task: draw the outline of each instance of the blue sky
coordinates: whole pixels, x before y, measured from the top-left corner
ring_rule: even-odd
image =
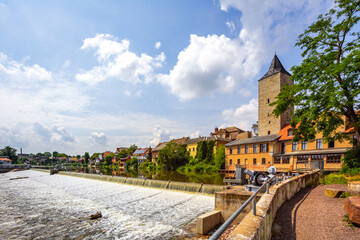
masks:
[[[280,0],[262,1],[258,0],[188,1],[40,1],[10,1],[0,0],[0,112],[0,148],[9,145],[28,153],[55,151],[76,154],[99,152],[133,144],[144,147],[174,138],[186,136],[207,136],[216,127],[236,126],[248,131],[257,118],[257,80],[266,73],[275,51],[287,70],[301,62],[301,51],[294,47],[295,40],[319,14],[327,12],[333,3],[329,1],[317,0],[292,1]]]

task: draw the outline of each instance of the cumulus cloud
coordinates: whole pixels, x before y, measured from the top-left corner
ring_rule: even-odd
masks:
[[[35,133],[42,138],[42,140],[48,143],[57,143],[55,144],[71,143],[75,142],[75,137],[66,130],[66,129],[56,126],[49,128],[45,126],[40,123],[37,122],[33,124],[33,128]]]
[[[105,134],[104,133],[96,132],[92,132],[90,135],[90,139],[91,141],[103,146],[106,146],[107,144],[107,138]]]
[[[228,21],[227,23],[226,21],[226,26],[229,28],[230,32],[234,32],[235,30],[235,23],[234,25],[233,21]]]
[[[98,34],[94,37],[85,39],[81,48],[82,50],[89,49],[96,49],[95,54],[99,65],[94,67],[90,70],[86,71],[82,71],[75,76],[76,79],[81,82],[85,82],[92,85],[110,78],[135,84],[141,82],[149,83],[154,77],[154,68],[161,67],[166,58],[164,52],[154,58],[144,53],[139,56],[129,50],[130,45],[130,41],[126,39],[120,41],[111,35],[107,34]]]
[[[245,130],[249,130],[251,126],[252,123],[255,123],[258,117],[258,102],[256,99],[252,99],[246,104],[242,105],[239,107],[235,109],[232,108],[224,110],[222,113],[222,115],[224,119],[224,124],[223,124],[219,127],[222,128],[230,126],[236,126],[240,128]]]
[[[3,53],[0,53],[0,75],[3,79],[5,78],[9,80],[9,79],[13,81],[24,81],[33,82],[40,81],[38,82],[47,81],[51,81],[52,79],[52,73],[41,67],[37,64],[34,64],[30,66],[28,66],[22,63],[9,59],[8,56]]]
[[[200,131],[198,131],[200,130],[196,131],[190,134],[189,137],[192,138],[198,138],[200,135]]]
[[[170,140],[170,133],[167,129],[163,128],[158,125],[155,125],[153,131],[153,137],[151,141],[150,140],[150,145],[155,146],[159,143],[161,142],[165,142]]]
[[[178,62],[168,74],[161,74],[158,78],[159,82],[169,87],[172,93],[182,100],[186,100],[201,96],[205,96],[232,91],[234,89],[247,89],[259,74],[262,67],[270,61],[275,51],[279,53],[285,53],[294,45],[294,41],[307,25],[316,19],[317,15],[331,6],[331,2],[323,0],[314,1],[310,0],[303,1],[271,0],[267,1],[253,0],[238,1],[234,0],[221,0],[220,4],[223,11],[228,11],[231,7],[241,11],[241,30],[237,38],[229,38],[223,35],[217,35],[199,36],[194,34],[190,35],[190,44],[178,54]],[[231,30],[235,25],[230,21],[226,23]]]
[[[161,46],[161,41],[160,43],[159,41],[155,43],[154,47],[157,49],[159,49]]]

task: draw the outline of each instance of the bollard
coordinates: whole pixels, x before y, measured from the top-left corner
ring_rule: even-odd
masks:
[[[257,216],[256,215],[256,205],[255,196],[252,200],[253,210],[253,215]]]

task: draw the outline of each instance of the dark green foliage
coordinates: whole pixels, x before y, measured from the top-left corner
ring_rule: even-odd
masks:
[[[84,164],[88,164],[89,163],[89,159],[90,157],[88,152],[85,152],[84,157]]]
[[[132,155],[136,150],[138,147],[134,144],[132,145],[128,148],[128,152],[130,153],[131,157]]]
[[[217,147],[215,156],[215,160],[214,160],[216,168],[219,169],[224,169],[225,167],[225,148],[222,144],[221,146]]]
[[[151,162],[152,160],[152,149],[150,145],[147,156],[147,160]]]
[[[132,157],[130,161],[125,165],[127,170],[128,170],[128,171],[132,169],[132,170],[137,171],[138,167],[138,161],[137,157]]]
[[[320,183],[325,184],[347,184],[348,180],[347,179],[344,175],[336,173],[332,173],[327,175],[325,175],[321,180],[320,178]]]
[[[296,43],[303,51],[302,55],[304,59],[300,65],[292,67],[294,86],[284,86],[276,101],[271,105],[275,105],[274,114],[278,116],[290,107],[295,107],[291,123],[295,137],[292,141],[298,141],[301,137],[305,140],[314,140],[317,132],[321,132],[326,142],[336,140],[341,141],[345,139],[352,140],[352,135],[342,133],[336,129],[344,124],[343,116],[349,119],[350,127],[354,127],[356,138],[360,139],[360,115],[356,113],[360,106],[360,42],[359,23],[360,0],[335,0],[336,7],[324,15],[320,15],[317,20],[302,34],[298,38]],[[360,146],[360,140],[356,145]]]
[[[140,164],[138,168],[139,168],[139,170],[152,173],[155,172],[156,172],[157,167],[156,164],[148,160],[145,161],[141,163]]]
[[[91,159],[95,159],[94,160],[99,157],[100,153],[93,153],[91,157]]]
[[[170,142],[166,144],[166,146],[159,151],[158,163],[160,167],[166,170],[174,170],[183,165],[184,165],[189,162],[189,154],[187,151],[186,146],[187,145]]]
[[[353,169],[360,168],[360,146],[357,146],[348,150],[347,151],[343,160],[344,162],[343,161],[344,166],[343,167],[343,172],[347,168]]]
[[[117,155],[117,157],[118,159],[123,158],[124,158],[130,155],[129,151],[126,149],[122,149]]]
[[[7,146],[3,149],[0,149],[0,156],[6,156],[10,159],[11,159],[13,164],[17,164],[17,162],[18,158],[16,154],[17,150],[9,146]]]
[[[209,164],[213,164],[214,160],[214,153],[213,155],[214,149],[215,141],[201,141],[197,143],[197,153],[195,157],[196,160],[197,158],[196,162],[204,162]]]

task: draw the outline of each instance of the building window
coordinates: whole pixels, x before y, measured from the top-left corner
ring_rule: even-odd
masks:
[[[195,148],[193,148],[193,153],[195,150]]]
[[[283,156],[282,159],[282,163],[285,164],[289,164],[289,156]]]
[[[262,158],[262,165],[265,165],[266,163],[266,159],[264,158]]]
[[[220,138],[224,137],[223,136],[223,134],[220,134]]]
[[[248,153],[248,150],[249,146],[247,144],[245,147],[245,153]]]
[[[334,148],[334,141],[329,141],[328,144],[328,148]]]
[[[232,154],[232,147],[229,148],[230,154]]]
[[[341,154],[329,154],[328,153],[326,162],[329,163],[340,163],[341,161]]]
[[[257,145],[255,145],[257,144],[253,145],[253,153],[257,153]]]
[[[282,142],[281,145],[281,153],[284,154],[286,153],[286,142]]]
[[[260,147],[260,152],[268,152],[268,144],[264,143],[265,144],[261,144]]]
[[[289,129],[288,130],[288,136],[293,136],[293,132],[291,128]]]
[[[308,155],[298,155],[297,158],[297,163],[307,163],[308,161]]]
[[[256,165],[256,158],[253,158],[253,165]]]
[[[317,154],[315,155],[311,155],[311,161],[323,161],[324,157],[324,155]]]
[[[268,135],[270,135],[270,131],[268,131]]]
[[[281,158],[282,157],[275,157],[274,162],[274,164],[280,164]]]
[[[297,150],[297,142],[293,142],[292,145],[292,150],[295,151]]]
[[[307,141],[302,141],[302,150],[307,150]]]
[[[237,163],[239,166],[240,163],[240,159],[237,159]]]
[[[241,152],[241,147],[239,145],[237,148],[237,153],[240,154]]]
[[[322,139],[317,139],[316,142],[316,149],[322,149]]]
[[[189,152],[191,152],[191,148],[189,148]]]
[[[270,103],[270,99],[267,99],[267,103],[269,104]]]
[[[229,164],[232,165],[232,159],[230,159]]]
[[[269,124],[271,124],[271,121],[269,121]]]

